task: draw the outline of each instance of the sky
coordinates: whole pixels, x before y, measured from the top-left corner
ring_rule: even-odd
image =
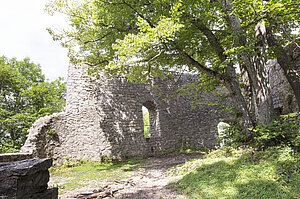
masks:
[[[0,0],[0,56],[4,55],[9,58],[15,57],[18,60],[22,60],[28,56],[33,63],[41,65],[43,73],[48,80],[52,81],[62,76],[66,81],[69,60],[67,56],[67,50],[61,47],[59,43],[52,40],[52,38],[45,28],[52,27],[58,29],[66,26],[66,22],[63,16],[56,16],[52,17],[48,13],[44,12],[45,5],[49,0]]]

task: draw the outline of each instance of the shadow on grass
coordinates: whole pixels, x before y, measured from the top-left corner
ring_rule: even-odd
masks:
[[[97,171],[110,171],[118,169],[120,169],[125,172],[134,171],[138,168],[139,168],[142,163],[143,163],[143,159],[141,158],[134,158],[136,159],[132,159],[124,161],[115,161],[100,163],[95,163],[95,165],[94,165]]]
[[[114,161],[110,160],[101,162],[86,162],[82,161],[80,165],[74,164],[75,166],[66,170],[62,170],[58,173],[52,173],[52,177],[58,176],[56,177],[64,178],[64,182],[61,185],[59,190],[60,194],[64,194],[70,191],[78,188],[87,186],[98,187],[103,186],[103,182],[108,185],[114,184],[115,180],[119,180],[123,179],[132,178],[133,176],[146,174],[150,171],[158,171],[167,172],[167,170],[174,166],[176,166],[194,158],[199,158],[200,155],[188,154],[169,154],[169,155],[147,158],[148,159],[139,158],[135,158],[124,161]],[[134,198],[138,198],[143,195],[148,199],[152,195],[158,195],[154,192],[162,192],[156,187],[154,191],[152,187],[141,190],[134,193],[124,193],[124,197]]]
[[[121,199],[178,199],[183,198],[183,196],[176,192],[172,191],[172,192],[167,190],[164,188],[147,188],[139,190],[131,193],[118,193],[116,196],[116,198]]]
[[[180,180],[175,183],[169,185],[170,188],[178,190],[190,198],[204,199],[227,198],[234,198],[238,199],[243,198],[263,198],[268,199],[283,198],[281,199],[292,198],[300,198],[300,183],[299,170],[295,169],[295,161],[288,160],[280,161],[277,159],[270,159],[273,161],[269,161],[261,159],[252,160],[254,156],[250,153],[248,153],[233,161],[220,160],[210,164],[203,162],[197,166],[199,168],[194,169]]]
[[[132,171],[138,168],[141,163],[142,163],[142,159],[135,158],[135,159],[128,160],[120,162],[116,161],[96,162],[81,162],[80,165],[76,165],[73,167],[66,168],[62,167],[56,168],[56,171],[51,172],[51,178],[55,181],[54,185],[59,183],[59,194],[63,194],[70,191],[83,187],[93,187],[97,188],[102,186],[102,181],[104,181],[108,184],[112,184],[115,180],[119,179],[119,180],[127,178],[132,175]],[[63,182],[59,182],[54,178],[58,178],[58,180]]]

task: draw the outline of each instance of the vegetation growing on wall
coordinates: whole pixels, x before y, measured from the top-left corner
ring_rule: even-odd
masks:
[[[26,140],[27,131],[33,122],[40,117],[61,111],[65,104],[65,84],[61,78],[58,79],[52,82],[46,82],[40,66],[31,62],[29,58],[19,61],[14,58],[10,59],[3,56],[0,59],[0,153],[7,152],[14,152],[19,150]]]

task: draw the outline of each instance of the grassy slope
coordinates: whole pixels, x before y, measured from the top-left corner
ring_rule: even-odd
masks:
[[[236,150],[226,148],[212,152],[201,159],[190,161],[181,166],[173,168],[169,174],[180,174],[184,176],[172,185],[172,187],[184,193],[190,198],[205,199],[212,198],[251,198],[270,199],[281,198],[285,199],[296,198],[300,198],[300,156],[292,151],[288,148],[277,148],[269,149],[263,152],[256,152],[250,149],[246,150]]]
[[[178,190],[186,195],[190,198],[205,199],[233,198],[274,199],[280,198],[285,199],[296,198],[300,198],[300,155],[294,153],[289,147],[283,148],[275,148],[269,149],[263,152],[258,152],[251,149],[244,150],[240,149],[238,150],[227,148],[211,152],[200,159],[195,159],[173,168],[169,171],[171,175],[179,175],[183,177],[171,184],[172,188]],[[84,186],[100,186],[103,180],[106,184],[113,183],[115,179],[120,179],[130,177],[133,173],[130,171],[136,171],[144,161],[140,159],[133,159],[128,161],[116,163],[112,162],[105,163],[89,162],[83,162],[78,165],[73,165],[69,162],[70,165],[65,165],[51,170],[51,175],[57,177],[63,177],[64,182],[59,187],[60,193]]]

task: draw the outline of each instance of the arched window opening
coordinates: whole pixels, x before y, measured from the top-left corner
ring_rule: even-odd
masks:
[[[158,131],[158,127],[157,118],[158,117],[155,103],[151,101],[146,101],[142,106],[143,118],[144,132],[144,136],[147,140],[151,137]]]
[[[149,110],[144,106],[142,106],[143,118],[144,132],[144,136],[145,138],[149,138],[151,136],[150,131],[150,123]]]

